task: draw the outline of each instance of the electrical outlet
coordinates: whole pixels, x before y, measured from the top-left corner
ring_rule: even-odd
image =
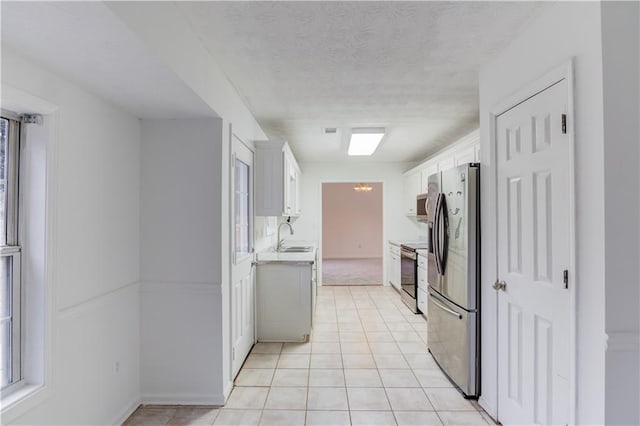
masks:
[[[120,362],[118,361],[116,361],[114,365],[114,367],[115,373],[119,373],[120,369]]]

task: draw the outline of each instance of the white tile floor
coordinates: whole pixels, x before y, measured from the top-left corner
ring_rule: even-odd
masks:
[[[426,349],[427,324],[421,316],[412,314],[402,303],[396,291],[390,288],[377,286],[325,287],[319,289],[314,332],[310,343],[257,343],[235,381],[236,387],[230,396],[227,406],[221,409],[213,424],[382,425],[487,425],[491,420],[475,404],[464,399],[441,372]],[[233,416],[226,413],[232,410]]]
[[[319,288],[313,337],[309,343],[256,343],[235,381],[235,387],[225,407],[218,409],[179,407],[141,407],[126,424],[303,425],[485,425],[493,422],[475,403],[464,399],[438,368],[426,348],[427,325],[422,316],[413,314],[403,305],[397,292],[389,287],[373,286],[342,286]]]

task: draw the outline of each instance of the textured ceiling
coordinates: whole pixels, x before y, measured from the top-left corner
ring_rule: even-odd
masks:
[[[211,109],[151,53],[138,37],[134,34],[101,2],[19,2],[1,1],[1,26],[2,48],[7,46],[64,77],[79,84],[90,91],[125,109],[139,118],[175,118],[213,115]]]
[[[301,161],[345,160],[349,127],[386,126],[388,132],[374,157],[376,161],[416,161],[478,127],[478,69],[494,54],[506,46],[514,35],[544,6],[533,2],[296,2],[176,2],[202,41],[219,63],[269,137],[285,137]],[[322,133],[323,127],[339,127],[338,135],[327,136]]]
[[[183,16],[176,16],[176,25],[190,25],[217,61],[267,134],[288,139],[296,155],[302,161],[345,161],[350,127],[386,127],[387,133],[372,161],[416,161],[478,127],[478,94],[477,71],[490,57],[508,44],[513,35],[537,15],[544,4],[532,2],[175,2]],[[142,118],[172,118],[211,115],[211,109],[149,50],[142,41],[101,2],[2,2],[1,43]],[[324,127],[338,127],[338,134],[323,135]]]

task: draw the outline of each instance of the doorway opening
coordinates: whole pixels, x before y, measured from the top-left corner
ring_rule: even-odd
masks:
[[[322,285],[383,285],[383,184],[379,182],[352,182],[350,183],[322,183]]]

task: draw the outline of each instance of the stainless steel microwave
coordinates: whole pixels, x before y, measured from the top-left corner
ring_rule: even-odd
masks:
[[[417,220],[421,222],[429,222],[428,207],[428,193],[423,193],[418,195],[417,194],[416,203],[416,208]]]

